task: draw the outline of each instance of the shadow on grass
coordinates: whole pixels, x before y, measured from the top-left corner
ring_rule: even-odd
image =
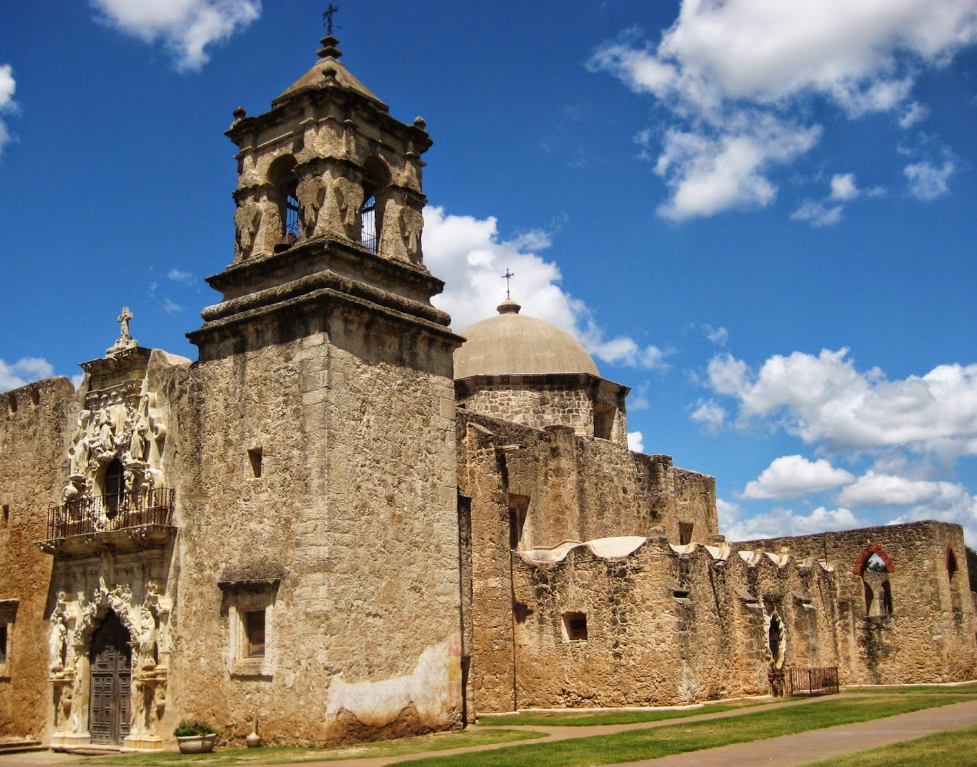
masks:
[[[108,757],[87,757],[84,764],[123,765],[130,767],[154,767],[173,764],[218,767],[222,765],[282,764],[405,755],[521,741],[544,737],[543,733],[498,729],[467,730],[368,743],[355,746],[326,749],[287,747],[263,747],[258,749],[236,748],[220,748],[209,754],[185,755],[175,751],[146,754],[132,754]]]

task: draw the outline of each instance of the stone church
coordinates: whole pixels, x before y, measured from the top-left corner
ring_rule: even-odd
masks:
[[[534,707],[649,706],[783,692],[794,670],[833,669],[842,684],[957,681],[977,676],[977,631],[960,526],[933,522],[734,544],[719,536],[714,479],[673,465],[670,456],[631,453],[626,444],[626,387],[605,379],[578,341],[505,300],[496,315],[458,334],[430,300],[444,285],[423,266],[423,154],[432,144],[421,117],[405,124],[342,64],[337,39],[329,36],[313,66],[256,117],[237,109],[227,135],[238,148],[234,261],[206,282],[222,295],[188,336],[199,352],[196,362],[138,345],[123,309],[119,337],[104,355],[85,363],[79,390],[63,377],[38,381],[0,397],[0,741],[38,741],[53,748],[172,748],[174,725],[183,718],[205,719],[238,744],[257,722],[265,743],[332,744],[456,728],[482,714]]]

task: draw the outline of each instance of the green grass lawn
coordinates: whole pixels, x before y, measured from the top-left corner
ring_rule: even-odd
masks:
[[[841,757],[806,764],[804,767],[977,767],[977,726],[930,735],[916,740],[903,742],[880,748],[857,752]]]
[[[547,726],[594,726],[641,723],[677,719],[762,705],[774,701],[770,699],[761,701],[745,701],[740,703],[716,704],[669,710],[623,711],[599,712],[555,712],[489,715],[478,719],[478,727]]]
[[[210,754],[186,755],[174,751],[148,754],[132,754],[109,757],[86,757],[85,764],[126,765],[130,767],[153,767],[174,765],[206,765],[212,767],[227,765],[278,764],[403,755],[533,739],[543,737],[542,733],[491,728],[484,730],[472,729],[368,743],[355,746],[326,749],[266,747],[256,749],[240,748],[219,748]]]
[[[961,696],[917,695],[892,695],[894,696],[837,697],[811,704],[759,711],[721,720],[679,724],[649,729],[639,729],[617,734],[560,741],[558,745],[547,743],[523,745],[487,752],[424,758],[400,763],[414,767],[586,767],[655,758],[736,743],[748,742],[843,724],[868,721],[961,701]]]
[[[143,767],[205,764],[209,766],[276,764],[418,754],[472,746],[507,743],[542,737],[540,732],[505,729],[506,725],[552,726],[629,724],[673,719],[677,722],[654,728],[638,728],[617,734],[583,737],[551,743],[524,744],[475,753],[425,757],[400,763],[417,767],[585,767],[654,758],[735,743],[749,742],[844,724],[863,722],[972,699],[977,693],[976,683],[954,687],[869,688],[800,705],[772,708],[762,705],[771,701],[748,701],[669,711],[531,714],[491,717],[489,722],[466,730],[330,749],[276,748],[221,748],[209,755],[190,756],[172,752],[88,758],[89,763]],[[931,767],[954,766],[977,767],[977,727],[942,735],[819,763],[815,767]],[[741,715],[709,721],[681,722],[685,717],[747,708]]]

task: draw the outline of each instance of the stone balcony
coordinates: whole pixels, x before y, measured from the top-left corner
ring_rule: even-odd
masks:
[[[73,555],[94,553],[105,550],[126,550],[163,547],[175,538],[177,528],[172,524],[175,490],[168,488],[151,488],[138,491],[104,496],[86,496],[51,506],[48,515],[47,539],[36,543],[44,553]]]

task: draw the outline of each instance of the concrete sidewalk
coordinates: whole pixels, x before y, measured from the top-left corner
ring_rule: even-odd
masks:
[[[938,732],[977,724],[977,699],[868,722],[840,726],[758,741],[702,750],[656,759],[619,764],[618,767],[785,767],[921,737]],[[382,767],[412,760],[515,747],[525,744],[553,743],[557,749],[559,741],[636,730],[643,730],[695,722],[729,718],[783,707],[813,705],[828,698],[774,703],[714,713],[707,712],[686,718],[622,725],[575,727],[522,726],[509,728],[547,733],[544,739],[394,756],[299,763],[301,767]],[[41,767],[84,763],[98,764],[99,758],[46,752],[0,755],[0,767]]]

